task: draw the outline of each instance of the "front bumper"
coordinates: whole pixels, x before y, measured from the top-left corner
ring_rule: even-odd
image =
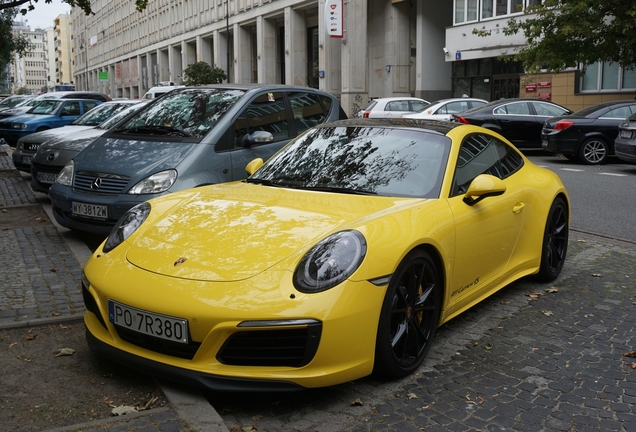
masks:
[[[302,294],[293,288],[291,271],[268,271],[248,280],[232,282],[209,282],[168,277],[145,271],[126,262],[127,247],[124,243],[105,255],[99,248],[85,266],[86,281],[82,288],[86,309],[85,321],[90,347],[135,367],[160,375],[166,374],[173,379],[217,390],[236,389],[288,390],[331,386],[366,376],[372,372],[378,321],[386,287],[379,287],[367,282],[344,282],[339,286],[318,294]],[[139,342],[109,320],[109,300],[165,316],[182,317],[188,321],[188,343],[169,342],[170,347],[151,340]],[[304,329],[297,321],[310,321],[319,324],[295,345],[305,348],[308,357],[295,365],[277,363],[278,358],[270,353],[269,346],[263,353],[263,345],[275,340],[281,332]],[[244,350],[244,356],[238,360],[225,354],[240,345]],[[255,345],[243,344],[253,340]]]
[[[52,203],[52,209],[54,217],[59,224],[70,229],[87,232],[99,235],[107,236],[121,216],[134,206],[153,197],[145,195],[98,195],[80,194],[76,192],[70,187],[57,184],[52,185],[48,192]],[[81,217],[73,215],[71,208],[72,201],[106,206],[108,210],[108,219],[103,219]]]

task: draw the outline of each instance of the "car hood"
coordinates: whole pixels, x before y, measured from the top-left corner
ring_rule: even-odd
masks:
[[[319,192],[298,191],[237,182],[194,189],[169,195],[151,202],[153,210],[147,220],[130,241],[127,258],[131,264],[151,272],[185,279],[228,282],[246,279],[259,274],[295,254],[298,259],[317,242],[334,231],[359,226],[364,218],[371,218],[387,211],[393,211],[398,207],[423,200],[399,198],[362,196]],[[286,265],[295,265],[296,258]]]
[[[46,122],[50,120],[59,118],[58,116],[46,114],[23,114],[19,115],[16,115],[7,120],[13,123],[20,123],[41,122]]]
[[[192,143],[134,140],[130,140],[114,138],[107,138],[103,136],[95,140],[82,151],[75,160],[75,170],[115,174],[129,176],[134,179],[143,178],[153,173],[168,169],[175,169],[184,158],[198,146],[203,144]]]
[[[32,108],[31,106],[26,106],[28,107],[17,107],[9,109],[2,110],[0,113],[3,117],[14,116],[22,114],[26,112]]]
[[[77,154],[84,149],[97,138],[103,134],[105,130],[93,128],[63,136],[59,136],[45,142],[34,156],[33,162],[37,164],[56,166],[63,166]]]
[[[33,133],[21,138],[21,141],[25,143],[42,143],[46,141],[60,137],[64,137],[69,136],[74,133],[89,129],[93,129],[95,126],[72,125],[68,125],[60,128],[50,129],[44,131]]]

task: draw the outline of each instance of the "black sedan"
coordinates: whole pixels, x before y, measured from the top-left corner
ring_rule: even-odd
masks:
[[[481,126],[499,133],[505,137],[518,148],[528,148],[541,149],[541,131],[544,121],[551,117],[573,113],[569,109],[548,101],[536,99],[519,98],[517,99],[500,99],[453,116],[453,121]]]
[[[601,103],[585,108],[570,115],[551,118],[546,120],[541,134],[543,148],[551,153],[562,154],[570,160],[577,160],[585,164],[595,165],[604,163],[610,155],[614,155],[614,142],[618,135],[618,128],[619,124],[636,112],[636,100],[621,100]]]

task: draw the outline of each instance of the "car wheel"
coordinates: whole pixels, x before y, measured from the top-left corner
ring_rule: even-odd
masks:
[[[421,250],[416,250],[409,253],[401,263],[391,278],[382,306],[377,335],[375,354],[374,373],[387,378],[399,378],[409,375],[420,366],[431,346],[439,320],[442,298],[442,282],[439,269],[429,254]]]
[[[579,150],[579,160],[585,164],[595,165],[604,163],[607,158],[609,150],[607,143],[602,138],[589,138],[582,143]]]
[[[543,281],[551,281],[557,278],[561,271],[566,258],[569,232],[568,217],[568,208],[563,198],[557,198],[553,203],[548,214],[543,238],[541,256],[540,268],[537,277]]]

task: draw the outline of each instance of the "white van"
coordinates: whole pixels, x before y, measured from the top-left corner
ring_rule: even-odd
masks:
[[[179,86],[175,86],[174,83],[164,85],[164,84],[150,88],[145,94],[142,99],[153,99],[158,97],[174,89],[178,88],[185,87],[181,85]]]

